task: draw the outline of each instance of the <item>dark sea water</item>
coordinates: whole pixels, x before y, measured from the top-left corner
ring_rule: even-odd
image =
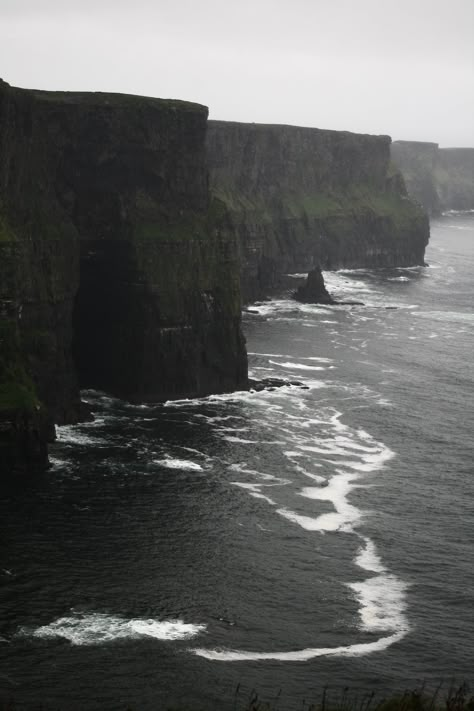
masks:
[[[339,297],[362,300],[366,306],[309,306],[283,298],[256,305],[244,319],[253,378],[274,376],[304,383],[259,393],[241,393],[156,406],[132,406],[90,391],[84,394],[96,413],[95,423],[59,428],[59,441],[52,447],[53,469],[30,484],[3,489],[1,502],[0,619],[0,697],[13,697],[27,706],[40,702],[61,709],[150,711],[177,704],[200,708],[234,709],[234,691],[240,683],[237,708],[255,688],[267,700],[281,692],[280,709],[301,709],[303,700],[318,700],[324,686],[384,692],[454,680],[474,682],[474,418],[473,414],[474,276],[474,215],[449,214],[433,224],[426,268],[327,273],[328,287]]]

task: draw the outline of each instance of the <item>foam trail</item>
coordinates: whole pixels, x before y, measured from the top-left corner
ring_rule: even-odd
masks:
[[[270,498],[264,495],[261,491],[261,485],[234,481],[235,482],[230,482],[230,484],[241,488],[249,491],[250,495],[255,498],[262,499],[266,501],[271,505],[276,505],[276,503]]]
[[[282,367],[291,369],[308,370],[314,371],[317,370],[319,371],[327,369],[323,366],[317,366],[309,365],[293,362],[280,362],[280,363],[270,360],[269,363]]]
[[[377,553],[376,547],[372,540],[367,537],[360,536],[366,545],[360,549],[355,559],[355,564],[366,571],[380,573],[386,572],[386,568],[384,567],[380,558]]]
[[[331,648],[309,648],[301,650],[286,652],[250,652],[235,650],[210,650],[201,648],[197,648],[189,650],[196,655],[214,661],[264,661],[268,660],[289,661],[307,661],[317,657],[326,656],[359,656],[385,650],[393,644],[399,641],[405,636],[406,632],[400,632],[390,636],[381,638],[373,642],[350,645]]]
[[[346,584],[354,593],[361,607],[359,613],[361,620],[361,629],[368,632],[408,632],[408,625],[405,615],[405,595],[408,585],[392,574],[382,574],[360,582]]]
[[[126,619],[122,617],[98,613],[93,613],[82,615],[76,614],[72,616],[60,618],[50,624],[31,630],[22,627],[18,633],[22,636],[30,636],[47,639],[61,637],[78,646],[88,646],[113,642],[117,640],[144,637],[152,637],[156,639],[166,641],[191,639],[205,629],[206,625],[184,623],[182,620]]]

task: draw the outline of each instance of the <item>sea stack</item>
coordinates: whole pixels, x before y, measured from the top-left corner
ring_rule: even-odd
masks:
[[[316,267],[315,269],[311,270],[308,274],[305,284],[299,287],[295,292],[294,297],[297,301],[305,303],[324,304],[331,304],[335,303],[326,288],[323,276],[320,268]]]

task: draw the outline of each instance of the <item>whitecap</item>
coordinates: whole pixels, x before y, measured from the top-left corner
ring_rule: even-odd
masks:
[[[367,571],[371,572],[382,573],[386,572],[386,569],[383,565],[381,559],[378,554],[374,542],[368,537],[361,536],[361,538],[364,542],[364,546],[360,548],[354,561],[357,566]]]
[[[199,464],[195,462],[188,460],[179,459],[170,457],[166,457],[162,459],[156,459],[152,462],[164,467],[171,469],[185,470],[192,471],[203,471],[203,467]]]
[[[317,371],[325,370],[325,366],[315,366],[292,362],[275,362],[271,360],[268,362],[273,365],[277,365],[281,367],[292,369],[304,370]]]
[[[144,637],[152,637],[159,640],[168,641],[190,639],[206,629],[206,625],[185,623],[181,620],[130,619],[99,613],[80,614],[75,613],[71,616],[61,617],[50,624],[33,629],[21,628],[19,632],[20,636],[31,636],[44,639],[57,638],[64,638],[74,645],[88,646],[113,642],[117,640]]]
[[[406,604],[404,596],[409,585],[392,574],[381,574],[361,582],[350,583],[346,584],[354,593],[360,605],[359,615],[361,619],[360,628],[365,631],[372,632],[408,632],[408,625],[405,615]]]
[[[315,648],[309,648],[287,652],[249,652],[237,650],[195,648],[188,650],[196,655],[214,661],[264,661],[268,660],[291,661],[308,661],[316,657],[329,656],[343,657],[360,656],[385,650],[405,636],[405,631],[390,636],[381,638],[373,642],[355,644],[347,646]]]
[[[56,426],[56,437],[58,442],[73,445],[91,445],[98,446],[107,444],[103,439],[83,433],[79,429],[79,425]]]

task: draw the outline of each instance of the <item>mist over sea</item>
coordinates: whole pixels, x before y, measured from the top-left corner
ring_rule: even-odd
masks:
[[[136,407],[92,391],[83,393],[97,417],[94,422],[58,429],[58,441],[51,449],[53,468],[27,485],[22,481],[4,488],[0,500],[0,697],[69,710],[110,711],[127,707],[147,711],[179,704],[199,708],[234,708],[234,691],[239,683],[242,703],[254,688],[269,701],[281,690],[280,708],[300,709],[303,701],[318,700],[325,685],[383,692],[458,680],[474,683],[474,365],[474,214],[450,213],[433,222],[426,267],[325,273],[327,287],[338,298],[363,301],[365,306],[318,306],[298,304],[287,295],[254,305],[244,319],[252,378],[278,377],[301,383],[263,392],[240,393]]]

